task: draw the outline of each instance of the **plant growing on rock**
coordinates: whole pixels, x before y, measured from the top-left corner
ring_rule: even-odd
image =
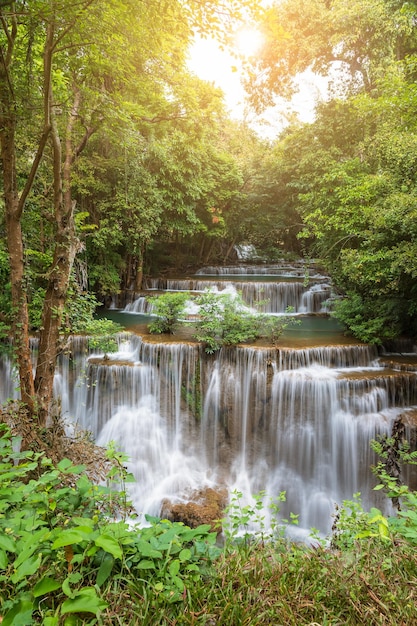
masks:
[[[151,333],[158,334],[174,334],[180,323],[181,318],[184,318],[186,303],[189,298],[188,292],[169,292],[162,295],[149,297],[148,300],[152,305],[154,314],[158,317],[149,324],[148,328]]]
[[[208,291],[199,297],[196,301],[199,306],[200,321],[198,323],[195,338],[203,343],[207,354],[212,354],[224,346],[231,346],[265,337],[275,344],[285,328],[294,321],[290,318],[277,317],[257,313],[247,307],[239,294],[219,294]]]

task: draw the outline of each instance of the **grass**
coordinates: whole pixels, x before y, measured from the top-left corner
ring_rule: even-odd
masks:
[[[417,556],[407,544],[389,546],[374,539],[359,542],[347,554],[321,547],[311,548],[287,544],[271,545],[254,544],[249,551],[231,550],[223,554],[215,564],[210,574],[188,588],[182,602],[171,604],[162,602],[149,589],[141,594],[134,584],[127,595],[120,597],[120,604],[113,607],[112,611],[102,615],[102,625],[125,624],[152,626],[202,625],[207,626],[302,626],[345,626],[349,625],[386,626],[414,626],[417,622]]]
[[[178,625],[178,624],[259,626],[263,625],[286,626],[314,625],[327,626],[365,625],[374,626],[411,626],[417,624],[417,557],[406,544],[388,547],[376,540],[366,540],[357,544],[354,549],[345,554],[329,549],[287,545],[271,546],[255,544],[249,553],[243,554],[238,550],[224,556],[217,562],[211,577],[194,586],[181,606],[177,606],[155,621],[155,615],[141,616],[145,621],[133,623]]]

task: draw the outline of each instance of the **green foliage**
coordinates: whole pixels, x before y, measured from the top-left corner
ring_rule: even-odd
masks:
[[[159,296],[147,297],[148,301],[153,305],[153,311],[157,318],[149,324],[148,328],[151,333],[160,334],[174,334],[184,315],[186,302],[190,297],[188,293],[182,292],[168,292]]]
[[[371,441],[371,446],[381,459],[372,470],[380,481],[374,489],[378,491],[383,490],[397,509],[397,515],[386,518],[379,509],[373,508],[368,512],[363,509],[360,498],[360,494],[355,494],[353,501],[344,501],[342,507],[337,511],[332,540],[333,547],[345,549],[350,549],[356,540],[372,537],[385,542],[405,541],[412,545],[417,545],[417,494],[401,481],[401,466],[405,464],[417,465],[417,451],[411,451],[409,442],[401,437],[402,431],[400,427],[392,437],[382,436],[377,440]]]
[[[88,292],[82,292],[74,281],[69,290],[64,319],[65,325],[61,330],[66,334],[78,334],[87,335],[89,347],[93,350],[107,353],[117,351],[118,347],[116,335],[123,330],[122,326],[111,320],[104,318],[96,319],[94,315],[99,303],[94,295]]]
[[[117,323],[111,320],[104,318],[99,319],[92,319],[84,328],[84,333],[88,335],[88,344],[91,350],[98,351],[106,353],[117,352],[119,346],[116,335],[122,331],[123,327]]]
[[[41,454],[32,452],[20,453],[14,451],[15,442],[3,424],[1,429],[0,450],[0,612],[6,625],[54,624],[63,623],[61,618],[67,614],[103,616],[124,591],[128,578],[141,594],[148,590],[168,603],[181,601],[188,585],[200,579],[203,570],[220,552],[215,546],[216,536],[206,524],[193,529],[181,525],[148,517],[149,527],[140,529],[123,521],[127,494],[93,484],[86,476],[84,466],[75,466],[66,458],[55,466]],[[112,448],[109,455],[114,464],[107,479],[113,484],[120,479],[122,488],[129,476],[124,469],[124,459]],[[121,521],[113,521],[115,516]]]
[[[348,293],[345,297],[335,302],[332,315],[347,327],[355,337],[366,343],[375,344],[380,344],[385,340],[393,339],[398,336],[401,329],[399,318],[399,303],[392,301],[377,300],[370,298],[365,298],[356,293]]]
[[[274,103],[273,94],[288,98],[296,88],[295,79],[299,74],[310,68],[317,74],[328,76],[335,63],[344,70],[333,73],[334,93],[354,93],[360,90],[370,93],[378,78],[392,62],[415,52],[415,30],[413,26],[415,8],[412,3],[390,2],[383,0],[353,0],[347,4],[344,0],[315,1],[285,0],[275,4],[265,11],[262,25],[265,41],[262,53],[252,58],[247,81],[252,97],[252,102],[258,110]]]
[[[286,498],[286,492],[281,492],[277,498],[270,498],[266,503],[266,492],[262,491],[252,496],[251,501],[247,504],[242,504],[243,496],[242,492],[236,490],[232,492],[230,501],[225,510],[225,516],[221,521],[221,528],[227,540],[227,544],[229,548],[238,544],[243,543],[246,547],[253,542],[269,540],[275,540],[284,534],[284,524],[288,522],[283,518],[280,522],[278,518],[279,512],[279,502],[285,502]],[[298,524],[297,515],[291,514],[291,523]],[[266,518],[266,514],[269,510],[268,521]]]
[[[259,338],[259,328],[255,315],[247,309],[240,297],[235,297],[230,294],[219,294],[208,291],[196,298],[196,302],[199,307],[199,320],[195,336],[197,340],[203,342],[206,352],[210,354],[218,350],[223,346],[229,346]]]
[[[207,291],[197,298],[196,302],[199,306],[199,319],[194,337],[203,343],[206,353],[212,354],[224,346],[231,346],[265,337],[274,343],[278,340],[284,329],[293,322],[290,318],[283,318],[257,314],[247,308],[239,294],[224,294]]]

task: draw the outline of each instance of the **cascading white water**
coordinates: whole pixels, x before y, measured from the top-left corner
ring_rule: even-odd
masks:
[[[327,283],[319,283],[307,286],[300,282],[243,282],[217,281],[186,279],[149,279],[146,283],[146,287],[151,290],[186,291],[198,293],[208,290],[219,292],[239,292],[247,306],[254,308],[261,312],[284,314],[290,307],[294,313],[312,314],[317,313],[323,313],[327,310],[325,304],[331,294],[331,286]],[[124,311],[132,313],[152,314],[152,307],[142,294],[133,302],[126,305]]]
[[[152,314],[153,310],[153,305],[149,302],[145,296],[140,296],[132,302],[127,304],[124,309],[125,312],[146,315]]]
[[[164,498],[176,501],[186,500],[193,489],[219,484],[242,491],[247,498],[263,489],[273,497],[286,490],[287,501],[282,507],[282,514],[288,517],[290,512],[300,515],[300,526],[317,528],[324,533],[329,530],[334,504],[360,491],[366,505],[377,504],[370,467],[375,460],[368,443],[380,433],[388,433],[396,414],[416,403],[415,373],[386,371],[377,363],[375,350],[366,346],[341,346],[293,350],[279,350],[250,347],[223,350],[214,357],[206,357],[197,345],[176,343],[148,343],[135,335],[121,341],[120,352],[105,361],[93,354],[67,393],[67,412],[83,427],[91,431],[101,445],[113,440],[130,456],[130,467],[137,479],[131,494],[138,511],[158,515]],[[64,363],[58,376],[71,378],[71,369]]]
[[[300,263],[298,265],[291,263],[286,263],[282,262],[278,264],[252,265],[215,266],[210,266],[199,269],[195,274],[201,276],[215,276],[226,275],[231,276],[254,275],[274,276],[285,277],[307,277],[316,279],[319,278],[325,278],[321,273],[310,264]]]
[[[12,359],[5,355],[0,358],[0,401],[3,403],[9,400],[15,400],[19,398],[18,387],[18,374],[14,367]]]
[[[378,493],[372,491],[373,479],[370,467],[375,460],[368,444],[380,433],[388,433],[396,416],[417,404],[416,368],[398,366],[397,371],[382,367],[375,348],[363,345],[328,345],[305,348],[283,348],[243,347],[223,349],[214,356],[206,356],[198,344],[148,342],[136,335],[120,335],[119,352],[105,359],[97,354],[89,354],[86,338],[74,338],[69,352],[60,358],[55,381],[55,395],[60,397],[64,417],[91,432],[100,445],[113,440],[130,456],[129,465],[137,480],[130,493],[138,512],[159,515],[164,500],[186,501],[192,491],[202,487],[223,485],[241,491],[248,502],[254,493],[265,490],[272,498],[285,490],[288,499],[281,507],[283,515],[300,514],[300,526],[317,528],[324,533],[330,529],[334,505],[360,491],[366,505],[379,504]],[[321,311],[330,290],[328,283],[317,277],[317,286],[307,287],[300,281],[238,283],[248,305],[269,297],[277,313],[282,313],[288,305],[299,311]],[[0,401],[17,396],[10,363],[3,359]],[[208,281],[193,280],[186,285],[180,280],[163,288],[187,290],[207,287]],[[213,287],[236,293],[236,284],[228,281],[210,281]],[[264,267],[265,272],[278,272],[278,268]],[[297,277],[305,270],[301,267],[293,271]],[[281,267],[281,275],[292,270]]]

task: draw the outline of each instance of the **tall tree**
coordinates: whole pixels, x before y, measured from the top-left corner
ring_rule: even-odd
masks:
[[[78,0],[71,4],[65,0],[12,0],[0,3],[0,136],[7,243],[12,281],[13,335],[19,370],[21,397],[29,412],[38,415],[41,424],[46,424],[51,404],[55,365],[59,347],[59,334],[74,258],[81,246],[77,231],[74,178],[80,187],[81,157],[94,134],[110,119],[107,129],[124,118],[147,120],[151,126],[157,119],[164,119],[175,98],[176,68],[184,63],[187,44],[194,31],[223,33],[232,21],[240,18],[249,2],[235,0],[231,3],[218,0],[202,3],[194,0],[190,3],[129,0]],[[24,215],[29,202],[43,209],[50,233],[52,262],[45,273],[46,282],[37,361],[34,380],[30,353]],[[134,87],[138,81],[148,97],[145,103]],[[129,209],[131,199],[125,194],[121,209]],[[142,252],[143,237],[138,243],[138,255]],[[42,185],[36,185],[41,171]],[[43,198],[38,197],[42,188]]]
[[[262,27],[265,39],[265,44],[259,54],[253,58],[247,81],[253,104],[259,109],[274,102],[274,95],[289,96],[296,90],[295,77],[309,68],[319,75],[332,77],[334,86],[341,93],[363,90],[370,93],[379,77],[392,61],[403,59],[406,55],[415,52],[417,43],[414,25],[416,16],[416,4],[395,0],[308,0],[284,0],[276,3],[265,12]]]

